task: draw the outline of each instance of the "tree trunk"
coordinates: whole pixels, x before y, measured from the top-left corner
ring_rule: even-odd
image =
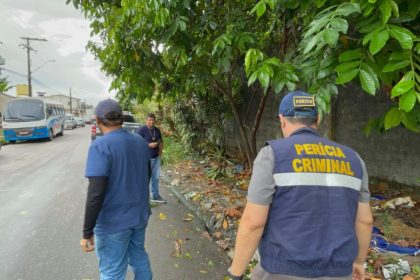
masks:
[[[226,96],[228,100],[232,110],[236,122],[238,126],[242,141],[242,143],[244,146],[246,157],[247,162],[249,167],[252,168],[255,156],[253,156],[251,148],[248,137],[246,132],[245,125],[241,118],[238,110],[234,101],[234,99],[230,88],[227,89],[220,85],[217,81],[213,81],[213,85],[216,90]]]
[[[265,108],[266,101],[269,94],[270,94],[270,90],[268,90],[266,94],[263,92],[261,97],[260,100],[257,112],[254,120],[254,124],[252,128],[251,141],[250,143],[253,160],[255,158],[257,154],[256,145],[256,135],[258,131],[262,115]]]

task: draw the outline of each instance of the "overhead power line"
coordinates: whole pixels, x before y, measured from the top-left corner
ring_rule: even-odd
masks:
[[[30,51],[35,51],[30,45],[30,41],[47,41],[46,39],[36,38],[25,37],[21,37],[21,39],[26,40],[26,44],[20,44],[24,49],[25,47],[27,51],[27,55],[28,73],[28,87],[29,95],[31,98],[32,94],[31,72],[30,55]]]

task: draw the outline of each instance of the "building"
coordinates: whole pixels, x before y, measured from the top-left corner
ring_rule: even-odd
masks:
[[[79,98],[71,97],[70,99],[70,96],[61,94],[56,94],[58,95],[46,95],[42,98],[53,101],[58,102],[64,105],[64,106],[66,113],[71,113],[75,116],[84,118],[86,114],[86,106],[84,102]]]

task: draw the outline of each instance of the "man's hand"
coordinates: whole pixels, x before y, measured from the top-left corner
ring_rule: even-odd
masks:
[[[88,239],[82,239],[80,242],[80,246],[81,246],[83,251],[86,252],[90,252],[94,250],[95,249],[94,245],[94,236],[92,236]]]
[[[149,143],[148,146],[151,148],[156,148],[158,146],[158,142],[151,142],[153,143]]]
[[[365,278],[365,269],[364,264],[360,264],[354,263],[353,266],[352,279],[355,280],[364,280]]]

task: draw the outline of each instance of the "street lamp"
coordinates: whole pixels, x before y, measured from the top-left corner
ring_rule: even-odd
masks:
[[[28,84],[29,96],[32,97],[32,74],[38,70],[42,67],[49,62],[55,62],[54,58],[46,61],[32,71],[30,69],[30,64],[28,64]]]
[[[55,60],[53,59],[48,60],[46,61],[36,68],[34,69],[36,70],[31,71],[31,75],[32,74],[38,70],[46,64],[50,62],[55,62]]]

